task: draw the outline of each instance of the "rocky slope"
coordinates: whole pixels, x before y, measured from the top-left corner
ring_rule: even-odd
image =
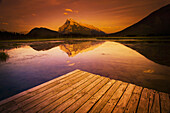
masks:
[[[91,25],[79,23],[75,21],[72,19],[67,19],[64,25],[59,28],[59,32],[65,34],[75,34],[90,35],[104,35],[105,33],[99,29]]]

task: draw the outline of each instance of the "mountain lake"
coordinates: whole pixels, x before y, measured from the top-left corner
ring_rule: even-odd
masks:
[[[85,40],[78,39],[73,40],[63,40],[51,41],[29,42],[26,43],[22,42],[12,43],[14,42],[1,42],[1,51],[3,51],[9,55],[9,58],[0,61],[0,100],[7,98],[28,89],[43,83],[67,73],[76,69],[78,69],[110,78],[127,82],[135,84],[141,86],[154,89],[160,91],[170,93],[170,49],[170,40],[160,41],[146,40],[148,41],[138,40],[134,39],[134,40],[111,40],[83,39]]]

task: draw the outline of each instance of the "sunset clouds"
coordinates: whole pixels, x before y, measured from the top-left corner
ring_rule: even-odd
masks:
[[[65,12],[64,15],[68,15],[69,14]]]
[[[65,9],[64,15],[67,15],[71,13],[79,13],[79,11],[75,10],[74,11],[71,9]]]
[[[45,26],[50,29],[54,30],[58,30],[58,26],[59,27],[64,23],[67,18],[72,18],[80,22],[82,21],[80,20],[86,20],[82,22],[85,23],[93,25],[108,33],[112,33],[123,29],[128,26],[132,25],[152,12],[158,9],[163,6],[167,5],[170,1],[168,0],[112,0],[0,0],[0,29],[4,29],[8,31],[20,32],[23,31],[28,31],[37,26]],[[3,23],[10,23],[8,24],[1,24]]]
[[[65,9],[65,11],[69,12],[73,12],[73,10],[71,9]]]

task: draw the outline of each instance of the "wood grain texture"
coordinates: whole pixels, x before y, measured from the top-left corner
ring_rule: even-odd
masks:
[[[72,112],[83,113],[85,112],[94,113],[125,113],[170,113],[170,101],[169,94],[157,91],[132,84],[116,80],[111,79],[83,71],[77,69],[77,70],[71,72],[35,87],[28,90],[20,93],[2,101],[0,101],[0,113],[33,113],[37,112],[42,113],[48,112],[59,113],[63,112],[66,113],[74,113]]]

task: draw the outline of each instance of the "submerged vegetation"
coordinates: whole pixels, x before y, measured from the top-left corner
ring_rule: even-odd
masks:
[[[0,52],[0,62],[6,61],[9,57],[9,55],[8,54],[4,52]]]

